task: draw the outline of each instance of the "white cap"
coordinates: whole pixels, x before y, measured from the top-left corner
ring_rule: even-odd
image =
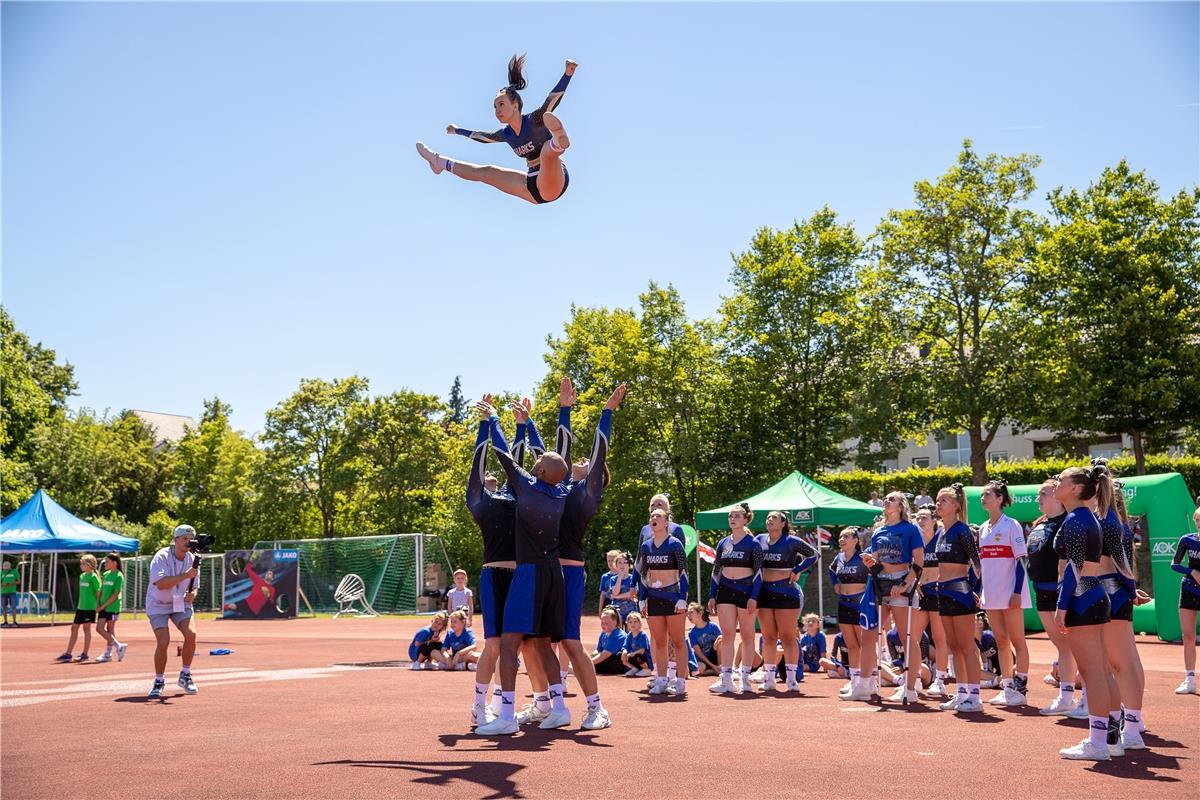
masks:
[[[174,529],[173,538],[187,537],[191,538],[196,536],[196,531],[193,526],[186,524],[181,524]]]

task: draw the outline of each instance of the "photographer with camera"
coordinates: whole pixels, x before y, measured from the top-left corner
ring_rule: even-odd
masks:
[[[150,565],[150,577],[145,606],[156,640],[154,659],[155,679],[148,696],[152,698],[161,698],[165,685],[164,673],[166,668],[170,638],[168,622],[174,623],[184,637],[181,670],[177,684],[189,694],[196,694],[198,690],[192,678],[190,668],[196,650],[196,638],[193,607],[199,575],[199,555],[213,541],[211,536],[198,536],[192,525],[182,524],[174,529],[173,546],[160,549],[154,556]]]

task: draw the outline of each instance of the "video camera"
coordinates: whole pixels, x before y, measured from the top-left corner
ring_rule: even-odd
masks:
[[[188,550],[194,554],[205,554],[209,553],[216,537],[211,534],[198,533],[195,537],[188,540],[187,545]]]

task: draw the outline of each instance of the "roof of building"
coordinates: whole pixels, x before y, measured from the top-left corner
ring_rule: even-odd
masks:
[[[165,442],[176,443],[182,439],[188,429],[198,430],[198,425],[194,419],[188,416],[131,409],[132,412],[154,431],[157,444]]]

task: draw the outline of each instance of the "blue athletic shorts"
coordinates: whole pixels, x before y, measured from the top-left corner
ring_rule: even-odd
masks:
[[[565,612],[562,631],[562,639],[577,641],[581,640],[580,622],[585,592],[585,581],[584,568],[580,566],[565,565],[561,567],[564,586],[565,604]]]
[[[549,637],[556,641],[562,638],[565,613],[565,597],[562,567],[556,561],[544,563],[526,563],[517,565],[503,612],[503,633],[521,633],[534,638]]]
[[[513,570],[508,568],[484,567],[480,574],[480,590],[485,639],[499,637],[503,631],[504,610],[513,576]]]

